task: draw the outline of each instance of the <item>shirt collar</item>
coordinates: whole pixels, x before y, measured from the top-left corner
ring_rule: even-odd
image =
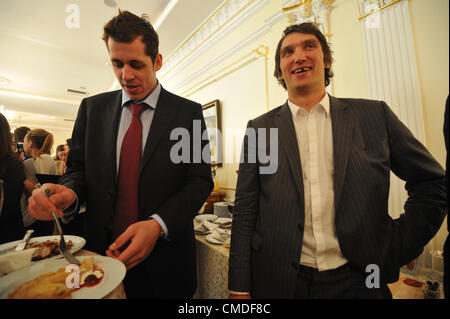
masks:
[[[159,97],[161,90],[161,86],[159,82],[155,88],[145,99],[140,101],[136,101],[130,98],[125,91],[125,90],[122,89],[122,102],[121,106],[122,108],[129,102],[133,102],[137,104],[145,104],[154,109],[156,109],[156,107]]]
[[[329,116],[330,108],[330,99],[328,93],[326,93],[320,102],[316,105],[314,107],[318,105],[322,105],[323,109],[324,109],[327,116]],[[287,100],[289,108],[290,108],[291,112],[295,119],[298,109],[301,108],[289,100]]]

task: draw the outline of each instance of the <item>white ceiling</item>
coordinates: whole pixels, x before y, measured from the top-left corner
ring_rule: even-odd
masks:
[[[111,67],[105,45],[101,39],[104,24],[118,13],[118,8],[130,11],[138,15],[147,14],[151,22],[156,26],[160,39],[160,52],[165,58],[184,41],[224,0],[74,0],[70,1],[52,0],[0,0],[0,106],[9,119],[12,128],[25,125],[34,128],[44,128],[59,136],[60,140],[69,137],[80,101],[84,97],[107,91],[113,87],[115,79]],[[77,24],[76,11],[69,4],[75,4],[79,10],[79,28],[69,28],[66,23]],[[86,95],[67,92],[67,89],[86,91]],[[110,7],[104,3],[114,3],[118,6]],[[1,79],[6,78],[6,82]]]

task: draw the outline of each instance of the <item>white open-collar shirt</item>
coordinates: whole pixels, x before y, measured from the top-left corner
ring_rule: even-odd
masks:
[[[330,100],[328,94],[325,94],[322,100],[308,112],[303,108],[288,100],[288,104],[292,114],[299,149],[304,189],[305,207],[305,221],[302,250],[300,261],[301,265],[316,268],[320,271],[338,268],[349,261],[343,257],[340,249],[336,232],[335,221],[334,192],[334,170],[332,124],[330,113]]]

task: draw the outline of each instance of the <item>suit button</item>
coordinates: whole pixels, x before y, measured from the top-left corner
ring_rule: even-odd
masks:
[[[293,261],[292,264],[291,264],[294,269],[298,270],[299,266],[299,263],[297,261]]]
[[[113,195],[111,193],[107,193],[106,195],[106,199],[111,200]]]

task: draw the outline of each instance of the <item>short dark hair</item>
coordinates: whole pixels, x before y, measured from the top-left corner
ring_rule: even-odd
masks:
[[[149,21],[147,16],[143,15],[140,17],[128,11],[123,11],[119,10],[119,14],[111,19],[104,27],[104,32],[102,38],[105,42],[108,49],[108,39],[111,37],[115,42],[129,43],[135,40],[137,37],[142,36],[142,41],[146,46],[145,54],[151,57],[153,64],[158,54],[159,40],[158,35]]]
[[[330,63],[330,68],[325,68],[325,86],[329,86],[330,80],[334,75],[331,69],[331,65],[333,61],[332,52],[326,38],[314,23],[308,22],[304,23],[292,25],[286,28],[283,32],[282,38],[279,41],[276,52],[275,57],[275,68],[274,75],[282,86],[287,90],[286,84],[282,76],[280,65],[280,52],[283,40],[290,34],[295,32],[314,35],[319,40],[324,56],[324,64]]]
[[[66,143],[70,149],[72,146],[72,140],[73,139],[70,138],[66,139]]]
[[[14,130],[14,141],[15,143],[24,142],[24,138],[28,132],[28,131],[32,130],[30,128],[26,127],[22,126],[24,127],[19,127]]]
[[[64,151],[64,144],[59,144],[61,145],[58,145],[56,149],[56,153],[63,151]]]

